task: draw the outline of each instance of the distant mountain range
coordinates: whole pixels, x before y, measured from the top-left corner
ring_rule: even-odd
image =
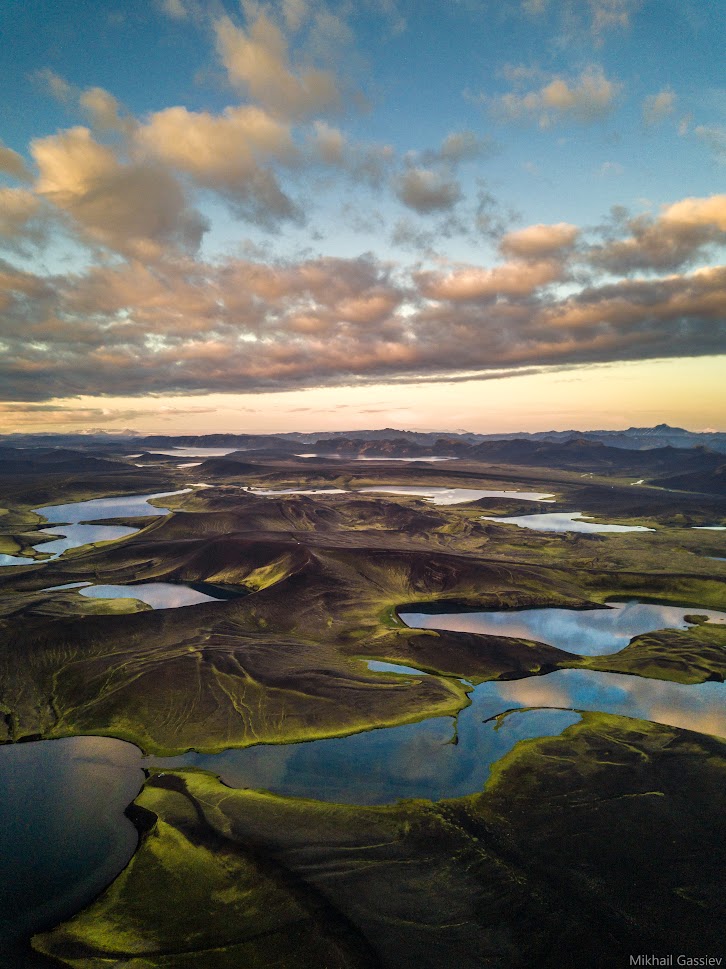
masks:
[[[492,435],[456,434],[446,435],[386,429],[379,431],[333,434],[322,437],[294,434],[266,435],[151,436],[133,439],[85,436],[64,436],[10,437],[0,444],[0,476],[25,474],[38,475],[87,472],[125,472],[129,468],[128,453],[133,447],[133,459],[141,466],[150,467],[187,462],[189,456],[181,450],[177,459],[168,453],[175,447],[233,449],[228,455],[198,456],[203,471],[239,475],[256,469],[256,462],[280,461],[305,465],[311,455],[330,461],[365,458],[427,460],[433,457],[455,459],[463,474],[467,462],[594,473],[641,478],[663,487],[706,494],[723,494],[726,487],[726,434],[699,434],[663,425],[653,428],[634,428],[620,432],[557,432],[499,437]]]
[[[663,423],[651,428],[633,427],[619,431],[608,430],[520,432],[494,434],[423,432],[389,428],[370,430],[317,433],[248,434],[170,435],[109,434],[101,433],[82,434],[0,435],[0,439],[13,446],[84,447],[101,444],[105,447],[114,449],[130,447],[146,451],[177,446],[194,447],[233,447],[241,449],[268,450],[273,448],[282,452],[293,453],[304,447],[306,451],[317,453],[334,453],[347,456],[413,457],[418,456],[462,456],[473,446],[496,441],[523,441],[565,444],[575,441],[596,443],[627,450],[648,450],[666,447],[681,448],[705,447],[712,451],[726,453],[726,432],[695,432]]]

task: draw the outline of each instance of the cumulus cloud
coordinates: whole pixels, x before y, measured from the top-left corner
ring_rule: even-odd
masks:
[[[323,121],[315,121],[313,128],[313,134],[314,150],[323,162],[330,165],[343,165],[348,148],[346,136],[338,128],[332,127]]]
[[[35,245],[45,240],[47,227],[44,218],[40,217],[42,207],[39,199],[32,193],[25,189],[11,188],[0,188],[0,248],[21,253],[28,252],[28,244]]]
[[[643,104],[643,119],[646,126],[653,127],[659,124],[675,111],[676,95],[670,88],[666,88],[656,94],[646,97]]]
[[[135,123],[131,118],[123,116],[121,106],[117,99],[107,91],[99,87],[92,87],[81,92],[79,96],[79,102],[81,106],[88,115],[94,128],[103,132],[115,132],[127,135],[133,131]]]
[[[541,259],[555,256],[569,250],[574,246],[579,234],[579,230],[577,226],[567,223],[557,223],[555,224],[536,224],[506,234],[501,241],[500,247],[502,252],[509,257],[518,257],[524,259]]]
[[[447,173],[419,167],[412,167],[407,169],[394,180],[394,189],[397,196],[403,204],[421,214],[452,209],[462,197],[461,186],[455,178]]]
[[[622,86],[619,82],[608,79],[600,66],[590,66],[578,76],[572,78],[554,77],[538,88],[525,91],[513,91],[496,98],[485,99],[500,118],[511,121],[533,121],[543,128],[565,122],[591,123],[606,117],[614,108]]]
[[[122,253],[147,258],[158,258],[167,247],[190,251],[196,250],[207,227],[205,220],[189,206],[183,191],[176,179],[165,169],[148,162],[121,163],[110,148],[95,141],[88,128],[76,127],[31,143],[31,151],[38,168],[37,193],[67,216],[71,223],[90,241]]]
[[[30,181],[32,177],[22,157],[15,151],[5,146],[0,141],[0,172],[21,181]]]
[[[264,163],[274,160],[290,163],[297,155],[289,126],[256,106],[243,105],[228,108],[219,116],[206,112],[192,112],[183,107],[173,107],[152,115],[135,133],[135,143],[142,152],[154,159],[189,175],[200,185],[220,192],[235,202],[241,214],[259,224],[274,225],[283,219],[299,218],[297,207],[282,189],[272,169]]]
[[[618,274],[627,274],[641,270],[663,271],[677,269],[693,261],[709,246],[726,243],[726,195],[716,195],[704,198],[687,198],[665,207],[657,217],[641,216],[625,221],[625,229],[631,233],[625,240],[616,238],[590,248],[589,259],[593,266]]]
[[[501,297],[528,297],[539,288],[562,278],[563,270],[561,263],[555,260],[523,260],[509,262],[490,269],[478,267],[464,267],[455,269],[448,273],[427,272],[419,273],[416,278],[423,295],[430,299],[454,301],[484,301],[495,300]]]
[[[260,10],[247,30],[237,26],[226,15],[215,22],[217,49],[231,83],[244,91],[264,109],[283,119],[299,119],[338,108],[341,99],[336,78],[332,72],[310,66],[294,67],[291,62],[288,44],[281,30],[264,12]]]
[[[471,130],[452,131],[445,137],[437,150],[430,150],[423,153],[421,160],[428,165],[442,164],[454,168],[463,163],[472,161],[489,156],[497,150],[492,138],[480,138]]]
[[[384,144],[369,144],[352,142],[344,132],[322,120],[316,120],[308,131],[308,154],[306,160],[312,163],[337,168],[355,183],[373,188],[380,188],[388,178],[396,162],[396,153],[392,146]]]

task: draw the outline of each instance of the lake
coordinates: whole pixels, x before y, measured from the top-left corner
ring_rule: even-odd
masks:
[[[471,690],[469,704],[455,717],[436,717],[396,727],[382,728],[343,737],[283,745],[266,745],[212,754],[189,753],[173,758],[144,758],[133,744],[107,738],[82,737],[11,745],[0,748],[0,776],[4,793],[0,808],[0,932],[5,949],[17,960],[9,965],[26,966],[21,950],[26,939],[87,905],[126,865],[137,843],[136,831],[122,812],[142,786],[141,768],[173,769],[197,767],[212,771],[230,786],[263,789],[282,795],[345,803],[386,804],[401,798],[442,798],[463,796],[483,789],[493,764],[527,738],[557,735],[580,719],[579,710],[603,711],[726,736],[726,687],[718,683],[687,685],[588,670],[560,670],[544,676],[482,683]],[[384,678],[427,676],[414,668],[368,660],[368,669]]]
[[[573,513],[549,513],[509,517],[481,516],[483,520],[494,522],[500,524],[511,524],[538,531],[547,531],[562,532],[569,531],[586,533],[627,532],[653,532],[653,528],[642,526],[631,526],[593,522],[590,517],[578,512]]]
[[[543,608],[444,612],[420,612],[399,610],[398,616],[408,627],[447,630],[497,636],[506,636],[546,643],[575,654],[588,656],[610,654],[620,651],[635,636],[661,629],[674,628],[686,629],[690,625],[684,621],[684,616],[693,613],[709,616],[709,621],[719,624],[726,624],[726,612],[692,607],[634,601],[623,602],[610,601],[606,608],[582,609],[547,607]]]
[[[144,780],[141,752],[131,744],[109,738],[79,737],[9,745],[0,748],[0,782],[3,794],[0,803],[0,950],[8,961],[1,964],[24,966],[23,950],[29,934],[51,927],[87,905],[125,866],[138,846],[137,830],[123,812],[138,793]]]
[[[34,509],[35,513],[44,517],[53,527],[40,529],[39,534],[56,537],[55,541],[41,542],[32,547],[37,551],[51,556],[47,559],[37,560],[18,556],[0,555],[0,566],[37,565],[58,558],[67,550],[98,542],[118,540],[134,534],[140,530],[129,526],[95,524],[105,519],[143,517],[156,515],[160,516],[170,514],[170,508],[152,506],[149,501],[190,492],[192,488],[186,488],[177,491],[140,495],[103,498],[43,507]]]
[[[267,497],[290,494],[318,495],[322,496],[336,494],[361,494],[370,493],[417,497],[421,497],[437,505],[452,505],[469,502],[489,497],[550,502],[555,500],[553,494],[547,493],[457,488],[415,486],[382,486],[357,490],[339,489],[292,489],[278,490],[255,488],[247,488],[252,493]]]
[[[102,584],[98,585],[89,585],[79,590],[79,594],[85,597],[103,600],[108,599],[131,598],[146,603],[154,610],[175,608],[207,602],[225,600],[238,597],[240,593],[233,593],[206,583],[187,584],[159,582],[123,585]]]

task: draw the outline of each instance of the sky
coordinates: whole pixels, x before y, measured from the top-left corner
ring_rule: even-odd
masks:
[[[675,424],[697,430],[726,430],[726,89],[722,75],[726,6],[693,0],[66,0],[3,0],[0,17],[0,432],[126,430],[174,434],[394,427],[488,432]]]

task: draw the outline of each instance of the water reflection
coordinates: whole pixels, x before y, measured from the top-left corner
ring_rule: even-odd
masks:
[[[323,495],[344,494],[348,492],[344,489],[336,489],[332,488],[328,489],[285,489],[277,490],[271,489],[255,488],[250,486],[244,489],[250,493],[260,496],[267,497],[274,497],[293,494],[306,495]]]
[[[462,796],[482,789],[492,765],[523,739],[556,735],[580,719],[575,710],[601,711],[726,737],[726,687],[716,683],[685,685],[627,675],[581,670],[563,670],[541,677],[482,683],[471,692],[471,705],[461,712],[455,725],[450,718],[434,718],[414,724],[370,731],[346,737],[277,746],[262,746],[210,755],[191,753],[176,758],[150,759],[147,763],[164,768],[200,767],[219,775],[228,786],[265,789],[281,795],[345,803],[382,804],[408,797],[438,799]],[[416,670],[404,667],[401,674],[425,676]],[[503,712],[516,710],[516,714],[497,720]]]
[[[484,709],[476,694],[472,705],[461,712],[457,725],[450,717],[429,719],[415,724],[373,730],[351,736],[295,744],[261,746],[209,755],[193,753],[174,758],[149,760],[150,764],[167,768],[198,767],[217,773],[229,786],[264,789],[282,795],[353,804],[387,804],[402,798],[426,798],[435,800],[469,794],[482,790],[492,765],[523,739],[557,734],[580,719],[570,711],[530,711],[508,718],[502,723],[482,723]]]
[[[555,500],[553,493],[542,493],[511,490],[497,490],[433,487],[399,486],[397,487],[379,487],[362,489],[363,492],[369,492],[402,495],[420,496],[437,505],[451,505],[474,501],[484,498],[506,498],[530,501],[538,501],[550,503]]]
[[[631,601],[608,603],[608,608],[580,610],[548,607],[536,609],[443,613],[427,613],[399,612],[399,616],[405,624],[413,628],[437,629],[521,638],[546,643],[579,655],[599,655],[615,653],[625,647],[634,636],[660,629],[673,628],[687,629],[689,624],[684,621],[684,616],[695,613],[708,616],[711,623],[726,624],[726,612],[698,608]]]
[[[726,737],[726,685],[719,683],[681,684],[630,675],[582,670],[560,670],[541,677],[522,680],[484,684],[476,690],[487,687],[488,701],[494,713],[506,708],[536,705],[555,706],[602,712],[646,720],[705,733]]]
[[[65,526],[56,526],[52,528],[39,530],[41,535],[58,536],[56,540],[39,544],[33,547],[38,551],[51,554],[55,559],[68,550],[99,542],[118,540],[136,533],[139,529],[127,526],[116,526],[76,524]]]
[[[12,965],[23,965],[22,950],[29,935],[58,923],[89,903],[124,868],[137,846],[137,831],[122,812],[136,796],[143,782],[140,752],[132,745],[112,738],[78,737],[0,747],[0,782],[3,794],[0,804],[0,946]]]
[[[389,461],[412,462],[420,462],[433,463],[437,462],[458,460],[458,457],[450,456],[435,456],[403,457],[359,455],[355,456],[349,456],[337,454],[305,453],[295,455],[296,457],[305,458],[321,458],[327,460],[358,461],[386,462]]]
[[[579,512],[573,513],[550,513],[508,517],[482,516],[482,520],[490,521],[502,524],[513,524],[523,528],[527,528],[538,531],[553,531],[557,532],[570,531],[588,533],[621,532],[651,532],[656,529],[640,526],[628,526],[624,525],[600,523],[589,520]]]
[[[14,566],[38,564],[39,560],[22,556],[18,556],[2,553],[4,554],[0,554],[0,567],[5,566]]]
[[[34,509],[35,513],[45,517],[54,527],[41,529],[39,534],[57,537],[55,541],[39,543],[33,546],[35,550],[51,557],[41,560],[8,555],[0,555],[0,566],[13,566],[39,564],[58,558],[67,550],[98,542],[118,540],[136,533],[139,529],[128,526],[93,524],[80,524],[86,522],[121,517],[143,517],[156,515],[160,516],[170,514],[170,508],[151,506],[150,500],[188,493],[191,486],[177,491],[111,498],[103,498],[43,507]]]
[[[180,490],[160,493],[103,498],[43,507],[34,509],[35,513],[44,517],[51,523],[75,524],[80,522],[99,521],[111,518],[140,517],[169,514],[170,508],[154,506],[149,501],[186,493],[192,489],[186,488]]]
[[[370,493],[421,497],[437,505],[451,505],[469,502],[488,497],[520,499],[521,500],[551,502],[555,500],[553,495],[549,493],[456,488],[413,486],[395,486],[389,487],[381,486],[351,491],[344,489],[290,489],[278,490],[255,488],[250,487],[246,490],[258,495],[267,496],[274,496],[290,494],[315,495]]]
[[[129,598],[142,601],[155,610],[180,607],[230,598],[230,596],[220,589],[217,595],[202,591],[199,587],[172,583],[156,582],[127,585],[95,585],[78,590],[80,595],[96,599],[108,599]],[[213,590],[213,586],[207,586],[207,590]]]
[[[158,449],[154,448],[150,453],[180,457],[201,457],[203,458],[224,456],[234,452],[248,450],[247,448],[239,447],[213,448],[215,447],[180,447],[172,449]]]

